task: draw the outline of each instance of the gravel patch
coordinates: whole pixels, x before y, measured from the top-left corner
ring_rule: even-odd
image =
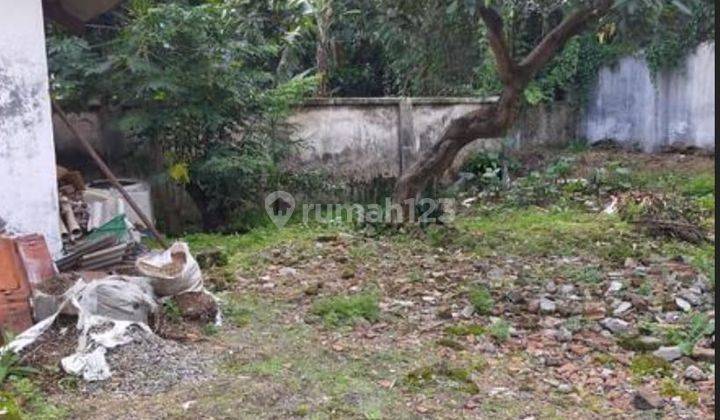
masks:
[[[113,375],[109,380],[91,383],[82,383],[82,391],[90,394],[101,393],[113,393],[125,395],[131,394],[138,395],[151,395],[163,392],[184,381],[201,382],[214,377],[214,365],[213,358],[217,356],[209,351],[206,346],[188,345],[169,340],[165,340],[136,328],[131,332],[135,339],[132,343],[108,351],[107,360]]]

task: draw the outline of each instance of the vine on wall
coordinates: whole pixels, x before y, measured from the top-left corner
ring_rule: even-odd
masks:
[[[631,18],[612,16],[605,21],[595,33],[589,33],[571,40],[560,54],[530,83],[525,93],[526,102],[531,105],[566,99],[579,107],[585,103],[602,67],[614,64],[622,57],[639,53],[643,54],[654,77],[661,72],[676,69],[699,44],[715,38],[715,6],[712,1],[694,3],[691,9],[684,12],[675,7],[666,6],[654,15],[647,14]],[[476,69],[478,95],[490,96],[499,92],[500,85],[493,61],[486,61]],[[546,26],[525,17],[524,26],[520,28],[513,28],[509,36],[519,38],[511,41],[516,51],[524,52],[532,37],[527,33]],[[481,45],[487,51],[487,45]]]

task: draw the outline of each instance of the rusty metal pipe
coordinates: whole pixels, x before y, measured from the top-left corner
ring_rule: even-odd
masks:
[[[152,222],[148,218],[141,209],[123,187],[107,165],[87,140],[83,138],[75,128],[69,121],[66,114],[54,99],[51,106],[73,135],[80,142],[87,152],[95,162],[102,173],[118,191],[135,212],[148,229],[156,241],[164,248],[168,248],[166,242],[164,241]]]

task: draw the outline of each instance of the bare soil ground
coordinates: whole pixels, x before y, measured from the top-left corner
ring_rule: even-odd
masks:
[[[381,233],[352,229],[344,225],[265,229],[242,236],[196,235],[188,238],[195,251],[217,245],[231,257],[229,266],[206,270],[207,282],[216,286],[224,304],[225,326],[194,331],[193,340],[173,345],[206,361],[197,372],[164,375],[148,389],[153,362],[123,376],[123,392],[110,392],[111,386],[44,386],[52,402],[73,418],[510,418],[712,418],[714,411],[714,332],[714,244],[686,244],[675,239],[650,237],[617,215],[602,213],[612,193],[581,196],[575,191],[562,190],[554,203],[540,205],[508,205],[496,197],[484,196],[466,205],[450,226]],[[605,151],[588,151],[571,155],[572,171],[566,177],[591,177],[593,168],[628,168],[632,191],[676,193],[707,206],[709,182],[715,188],[712,158],[671,154],[644,155]],[[661,346],[682,351],[669,361],[652,354]],[[702,229],[714,230],[714,217],[705,211]],[[558,157],[545,156],[537,166],[539,170]]]

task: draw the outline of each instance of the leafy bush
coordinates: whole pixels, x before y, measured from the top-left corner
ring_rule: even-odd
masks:
[[[21,360],[19,356],[12,351],[8,350],[0,354],[0,387],[4,384],[9,377],[24,377],[37,372],[37,370],[27,366],[23,366],[20,364]],[[8,343],[12,341],[12,338],[3,333],[4,342]]]
[[[194,3],[176,2],[160,3],[130,2],[127,7],[127,23],[111,36],[94,34],[81,39],[53,31],[49,41],[49,58],[54,96],[73,109],[82,109],[88,98],[95,98],[121,115],[117,126],[131,142],[149,143],[159,160],[166,164],[171,178],[184,185],[200,208],[205,226],[211,228],[226,225],[232,217],[258,207],[264,191],[277,189],[285,171],[278,165],[298,147],[283,122],[291,106],[314,89],[315,78],[302,75],[281,81],[276,76],[276,67],[283,49],[289,41],[280,33],[270,31],[266,22],[255,14],[249,3],[229,1]],[[94,39],[98,46],[89,45]]]

